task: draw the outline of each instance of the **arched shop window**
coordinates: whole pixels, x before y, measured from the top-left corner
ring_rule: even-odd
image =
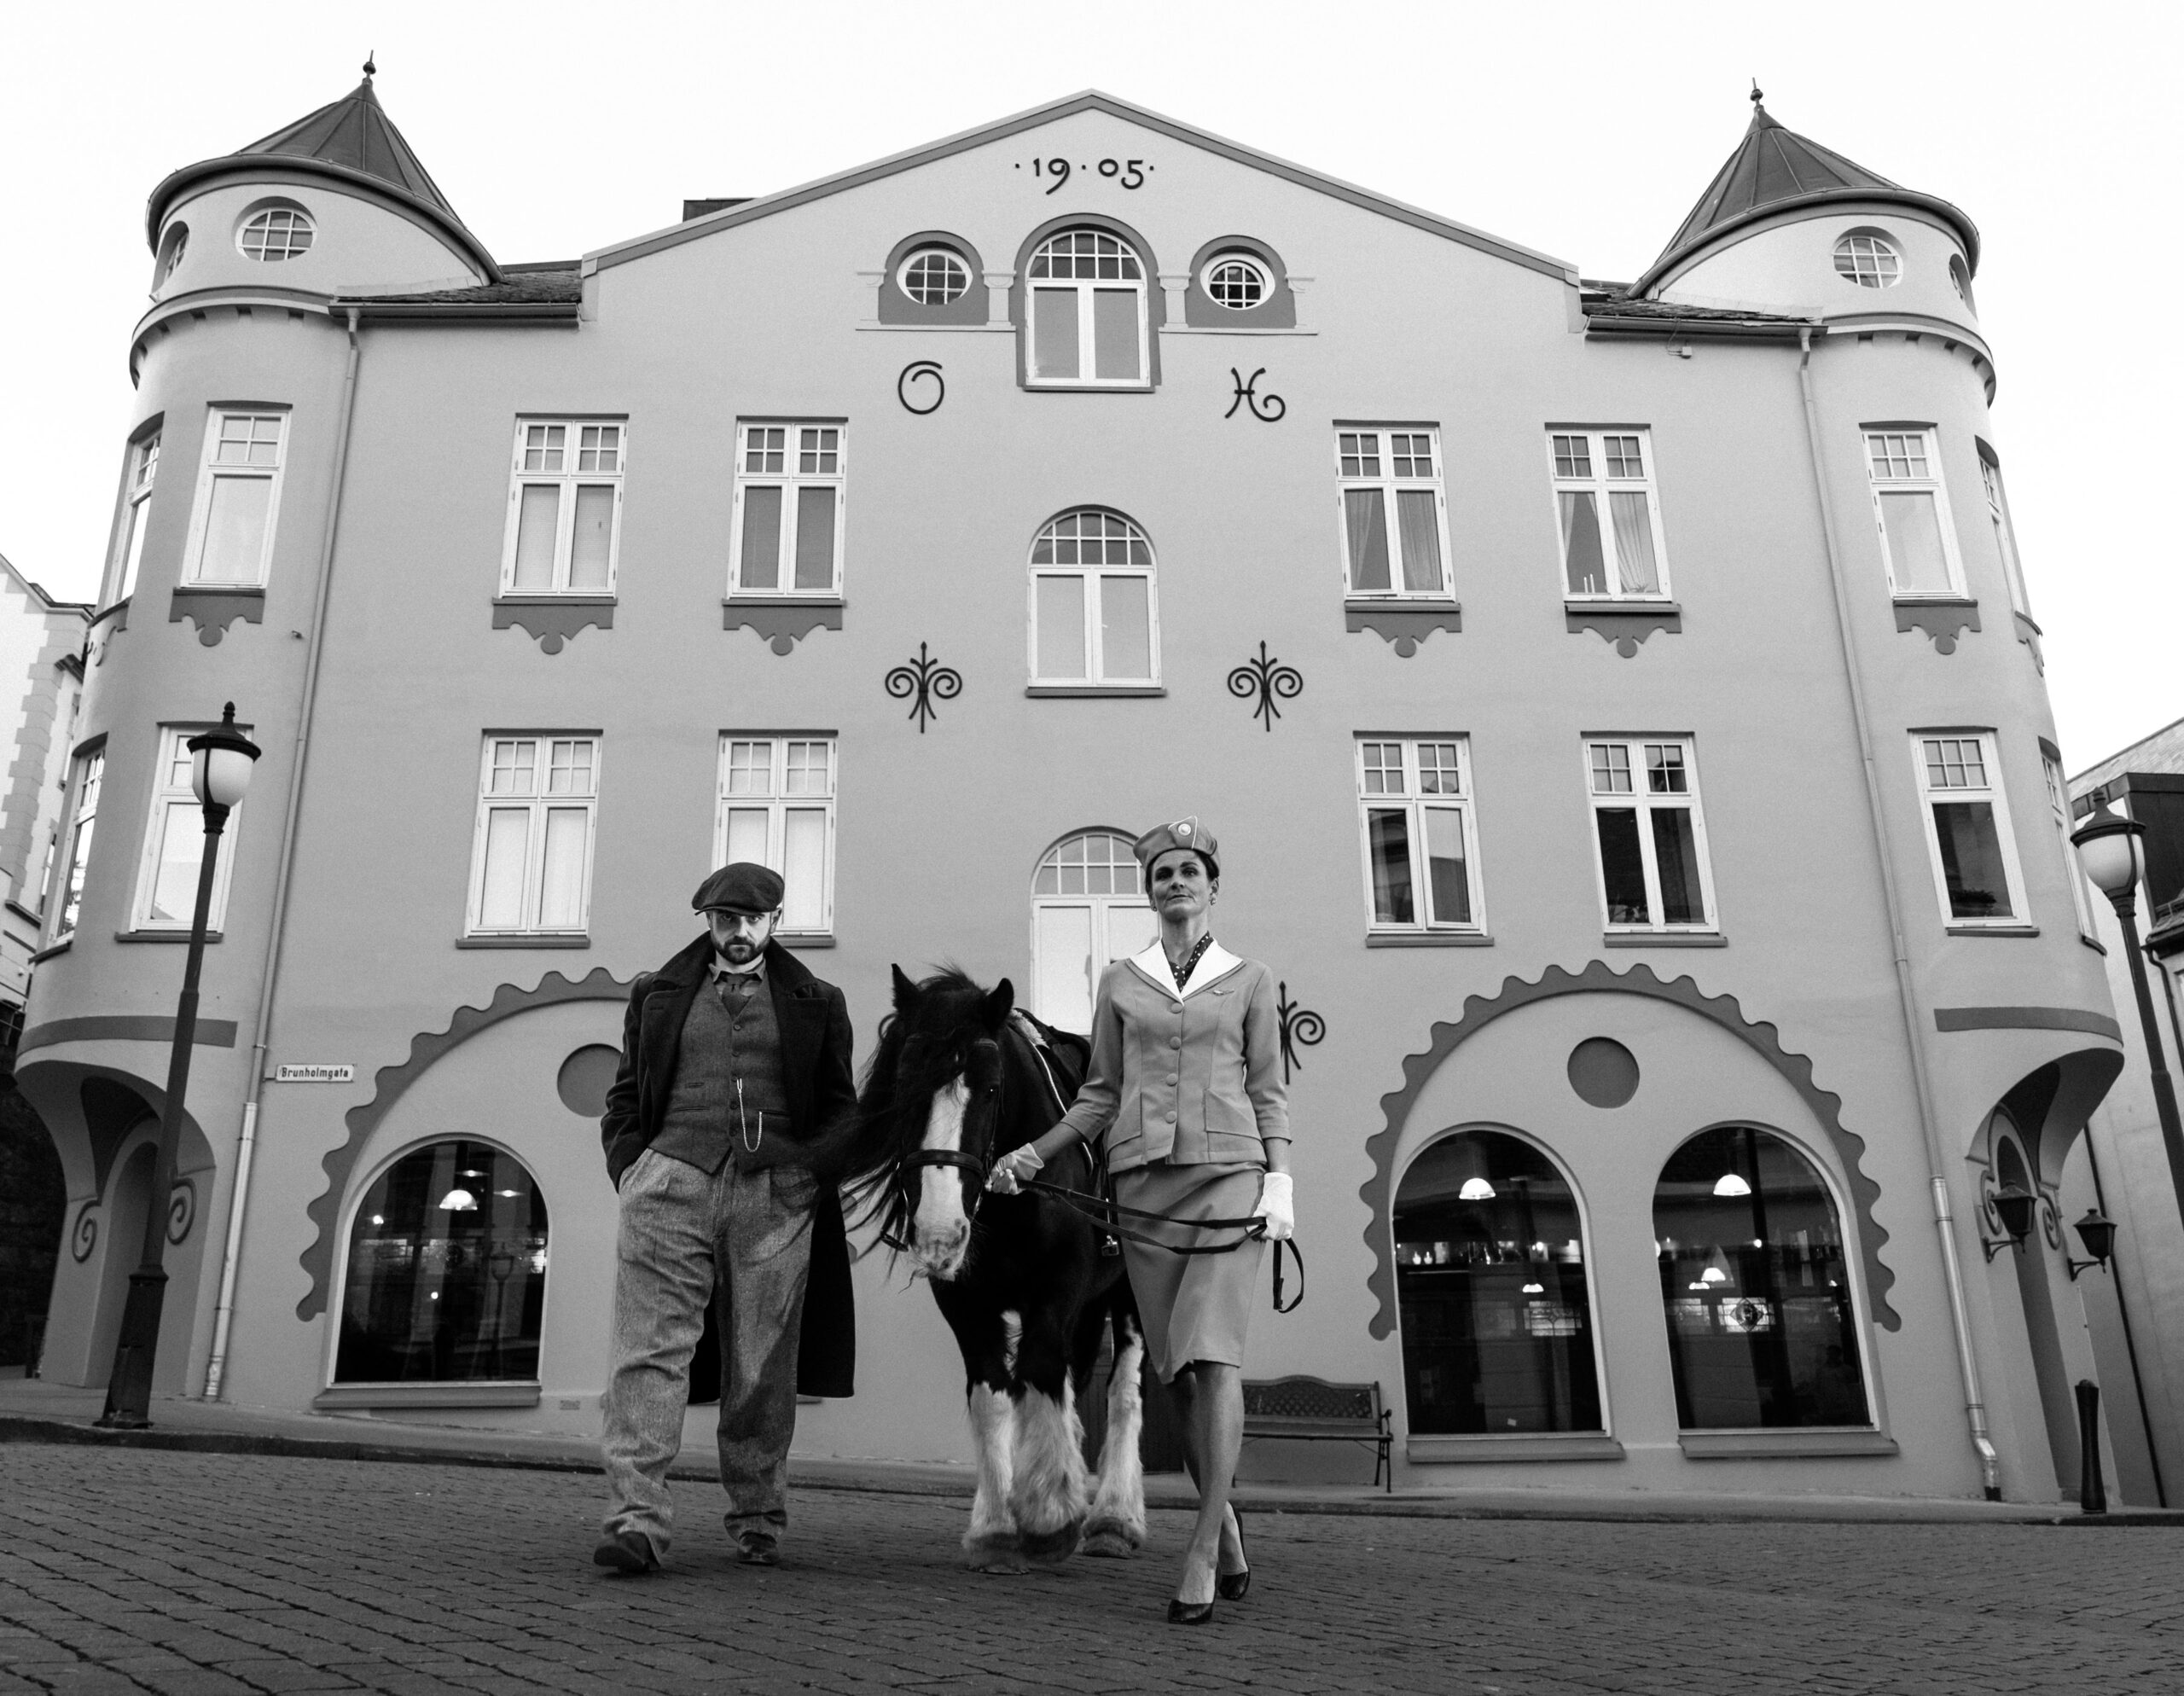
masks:
[[[1862,1426],[1870,1423],[1844,1243],[1833,1199],[1815,1167],[1783,1138],[1762,1130],[1730,1125],[1705,1131],[1683,1145],[1666,1165],[1655,1194],[1654,1225],[1679,1421],[1685,1429]]]
[[[536,1379],[538,1368],[549,1236],[547,1206],[530,1175],[513,1156],[485,1143],[456,1140],[420,1148],[398,1160],[368,1189],[352,1224],[334,1379],[337,1383]]]
[[[1569,1183],[1543,1153],[1517,1136],[1482,1130],[1445,1137],[1426,1150],[1404,1174],[1393,1210],[1397,1290],[1410,1430],[1414,1434],[1487,1434],[1603,1429],[1580,1212]]]

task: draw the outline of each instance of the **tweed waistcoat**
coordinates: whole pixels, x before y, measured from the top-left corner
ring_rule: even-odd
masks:
[[[752,975],[747,990],[739,994],[731,976],[702,986],[694,996],[681,1033],[674,1078],[659,1135],[652,1145],[659,1152],[714,1174],[732,1153],[741,1170],[751,1167],[768,1136],[785,1136],[788,1130],[788,1104],[781,1045],[771,993],[762,975]]]

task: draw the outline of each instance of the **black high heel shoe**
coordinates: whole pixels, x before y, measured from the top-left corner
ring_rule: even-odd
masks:
[[[1217,1596],[1223,1600],[1235,1601],[1244,1600],[1249,1590],[1252,1575],[1247,1556],[1243,1571],[1232,1574],[1217,1573],[1216,1588]],[[1240,1510],[1231,1505],[1229,1510],[1234,1520],[1240,1556],[1244,1555],[1244,1538]]]
[[[1171,1599],[1168,1605],[1166,1620],[1170,1624],[1201,1625],[1210,1623],[1214,1612],[1214,1602],[1188,1603],[1177,1599]]]

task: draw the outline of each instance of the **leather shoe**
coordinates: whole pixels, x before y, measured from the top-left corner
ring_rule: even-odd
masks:
[[[595,1549],[593,1559],[595,1565],[630,1575],[639,1575],[658,1570],[660,1564],[648,1539],[643,1533],[626,1529],[603,1540]]]
[[[1237,1573],[1217,1573],[1216,1586],[1217,1596],[1223,1600],[1237,1601],[1245,1598],[1249,1590],[1252,1575],[1246,1554],[1245,1568]],[[1244,1554],[1244,1536],[1242,1532],[1240,1511],[1231,1505],[1230,1511],[1235,1525],[1239,1554]]]
[[[1196,1626],[1210,1623],[1214,1614],[1214,1602],[1190,1603],[1172,1598],[1168,1604],[1166,1619],[1169,1623]]]
[[[737,1536],[738,1560],[741,1564],[773,1568],[780,1564],[777,1538],[763,1531],[745,1531]]]

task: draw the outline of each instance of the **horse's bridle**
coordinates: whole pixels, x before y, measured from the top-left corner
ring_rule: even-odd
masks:
[[[991,1163],[984,1156],[964,1150],[935,1150],[921,1147],[902,1156],[897,1164],[897,1182],[907,1192],[915,1187],[917,1173],[924,1168],[955,1168],[967,1175],[965,1183],[965,1217],[973,1223]],[[999,1095],[1002,1073],[1000,1044],[996,1038],[979,1037],[967,1045],[961,1072],[972,1099],[966,1105],[964,1123],[967,1129],[973,1114],[981,1102],[991,1104]]]

